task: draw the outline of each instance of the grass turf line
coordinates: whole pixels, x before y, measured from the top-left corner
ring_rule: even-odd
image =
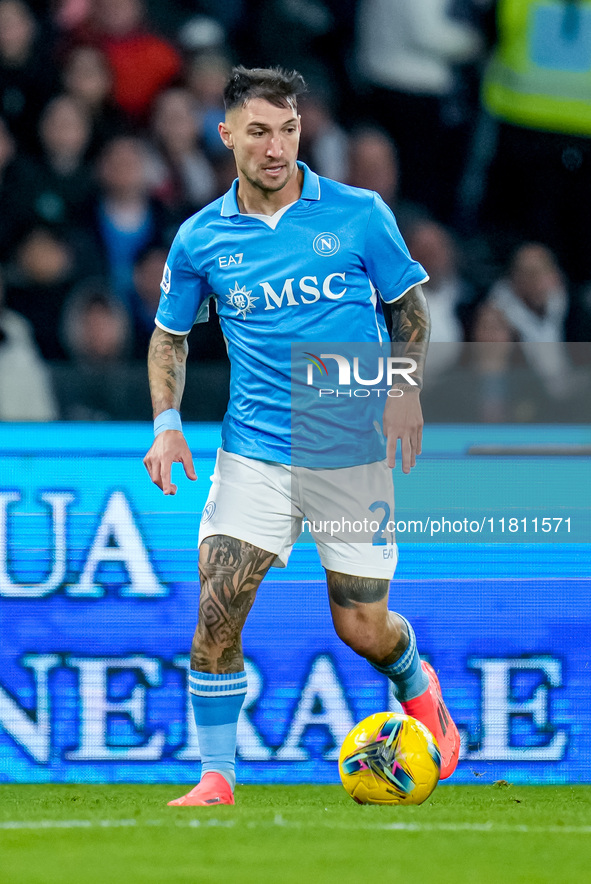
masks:
[[[119,785],[88,786],[36,785],[4,785],[0,787],[0,881],[4,884],[97,884],[122,881],[126,884],[155,884],[233,880],[237,884],[294,884],[306,879],[318,884],[343,884],[379,880],[427,884],[545,884],[550,881],[571,884],[588,880],[591,861],[591,787],[447,786],[438,788],[427,804],[417,807],[358,807],[339,786],[238,786],[236,807],[194,808],[167,808],[166,801],[183,793],[183,787]],[[72,828],[3,828],[8,824],[61,824]]]

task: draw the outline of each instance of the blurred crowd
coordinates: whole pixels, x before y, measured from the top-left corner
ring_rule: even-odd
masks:
[[[431,376],[434,384],[465,363],[478,380],[481,419],[509,420],[506,373],[516,361],[528,366],[550,398],[580,397],[586,379],[576,343],[591,339],[591,0],[269,0],[0,0],[0,420],[139,419],[150,416],[144,368],[167,250],[181,221],[227,190],[235,175],[233,158],[218,138],[217,125],[223,114],[222,90],[232,65],[294,67],[304,74],[309,88],[301,103],[302,127],[301,158],[320,174],[378,192],[394,212],[413,257],[423,263],[431,278],[425,289],[432,316]],[[209,321],[191,332],[189,358],[199,362],[204,389],[184,399],[184,411],[193,419],[217,417],[224,407],[225,348],[214,311]]]

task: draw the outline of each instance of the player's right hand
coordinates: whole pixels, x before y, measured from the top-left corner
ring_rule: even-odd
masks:
[[[194,468],[192,456],[183,433],[177,430],[165,430],[156,437],[143,462],[153,482],[162,490],[165,495],[175,495],[177,491],[177,486],[171,482],[171,469],[172,463],[182,463],[187,478],[194,481],[198,478]]]

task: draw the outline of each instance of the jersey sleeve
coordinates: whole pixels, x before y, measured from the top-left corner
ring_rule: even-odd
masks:
[[[374,194],[373,205],[366,232],[364,260],[370,280],[385,302],[391,303],[402,297],[412,286],[428,281],[428,275],[422,265],[412,259],[399,230],[393,213],[378,194]]]
[[[173,242],[165,265],[161,286],[161,295],[155,321],[161,329],[178,334],[187,334],[195,323],[208,321],[208,302],[213,292],[206,279],[197,272],[190,259],[179,231]]]

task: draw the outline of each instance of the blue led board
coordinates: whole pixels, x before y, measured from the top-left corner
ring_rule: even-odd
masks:
[[[151,442],[151,425],[61,425],[0,427],[0,782],[186,782],[197,778],[199,751],[186,694],[186,667],[198,600],[196,536],[219,438],[219,426],[196,425],[186,428],[200,478],[196,484],[184,480],[178,467],[179,494],[167,499],[152,485],[140,460]],[[591,458],[584,455],[590,434],[586,427],[434,427],[426,429],[422,459],[411,476],[396,475],[396,525],[401,557],[391,591],[391,606],[413,620],[421,651],[437,668],[451,712],[462,731],[462,758],[453,782],[591,782],[591,616],[589,574],[589,500]],[[323,575],[314,547],[304,539],[296,546],[286,570],[273,569],[262,585],[243,637],[250,688],[239,725],[239,782],[336,782],[339,742],[356,721],[373,712],[396,707],[385,680],[340,643],[332,631]],[[478,454],[482,445],[493,446],[494,454]],[[534,446],[550,446],[542,457]]]

